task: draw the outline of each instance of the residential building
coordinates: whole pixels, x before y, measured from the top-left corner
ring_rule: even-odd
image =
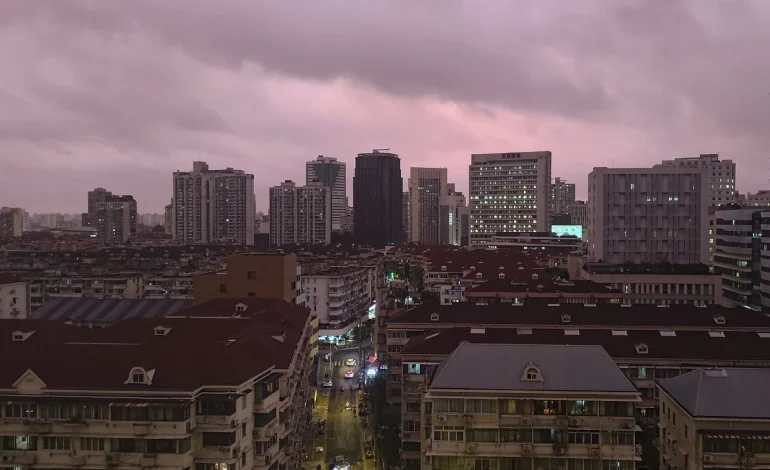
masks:
[[[592,260],[613,263],[654,263],[665,261],[676,264],[697,263],[707,264],[709,256],[708,209],[712,198],[706,169],[702,167],[693,168],[669,166],[656,166],[652,168],[595,168],[588,176],[588,253]]]
[[[494,250],[505,248],[527,250],[572,251],[581,250],[583,245],[581,239],[574,236],[559,236],[548,232],[535,232],[529,233],[525,232],[509,233],[500,232],[494,235],[488,243],[487,248]]]
[[[21,237],[24,232],[24,210],[19,208],[1,207],[0,210],[0,239],[4,238]]]
[[[770,207],[770,190],[760,190],[755,193],[747,193],[744,201],[742,205],[744,206],[761,207]]]
[[[552,279],[547,276],[533,273],[530,279],[508,279],[504,270],[501,270],[498,280],[491,280],[467,289],[463,293],[463,300],[479,305],[508,304],[512,306],[537,304],[546,305],[552,305],[565,303],[590,305],[605,304],[622,304],[623,295],[620,291],[592,281]],[[442,305],[446,303],[442,294]]]
[[[581,225],[584,235],[584,239],[588,231],[587,218],[587,206],[585,201],[576,201],[567,205],[567,212],[570,216],[570,225]]]
[[[403,181],[401,175],[399,155],[376,149],[369,153],[358,154],[356,158],[355,175],[353,179],[354,215],[354,237],[359,245],[370,246],[380,248],[385,246],[399,244],[404,241],[402,226]]]
[[[27,283],[22,280],[18,277],[10,274],[0,273],[0,320],[15,319],[22,319],[27,318],[30,311],[29,298]]]
[[[339,337],[347,333],[363,319],[367,318],[369,308],[375,300],[376,274],[372,268],[357,266],[340,266],[326,269],[304,275],[302,279],[302,287],[306,300],[306,305],[310,310],[312,314],[317,316],[320,330],[318,335],[326,337]]]
[[[608,263],[584,262],[581,256],[570,256],[568,263],[569,279],[580,279],[592,281],[620,291],[623,295],[623,303],[633,304],[680,305],[723,305],[723,281],[720,275],[710,271],[707,265],[702,264],[690,265],[653,264],[634,265],[630,264],[620,265]]]
[[[332,190],[316,181],[303,186],[297,187],[293,181],[288,180],[278,185],[269,189],[270,205],[270,241],[272,245],[277,246],[289,244],[331,244],[332,222]]]
[[[411,167],[408,185],[409,189],[409,205],[411,209],[409,215],[409,241],[429,245],[435,245],[440,243],[440,205],[441,199],[447,192],[447,168],[431,168]]]
[[[319,155],[315,161],[306,162],[306,184],[309,185],[315,181],[317,181],[331,190],[331,230],[337,232],[342,230],[342,221],[345,216],[347,207],[346,184],[346,164],[343,162],[339,162],[336,158],[326,157]]]
[[[96,228],[96,238],[100,241],[106,243],[116,243],[120,244],[125,243],[136,236],[137,226],[137,204],[133,197],[129,195],[117,196],[119,195],[109,195],[103,200],[95,202],[95,225],[91,226]]]
[[[164,225],[165,233],[169,235],[173,235],[173,222],[174,218],[173,205],[173,197],[170,203],[165,206],[164,215]]]
[[[353,233],[354,229],[354,208],[346,205],[346,211],[341,223],[341,232]]]
[[[282,300],[295,305],[301,305],[305,302],[301,290],[301,271],[297,263],[297,256],[293,253],[266,254],[262,253],[247,253],[227,256],[227,267],[225,271],[202,274],[195,276],[194,283],[194,300],[196,304],[217,298],[257,298]]]
[[[444,245],[453,245],[460,246],[462,242],[463,232],[462,218],[467,209],[465,196],[460,192],[456,192],[454,188],[454,184],[447,184],[446,193],[442,194],[439,200],[439,239],[438,243]]]
[[[161,319],[169,316],[173,316],[192,305],[192,296],[186,299],[172,298],[167,297],[138,299],[134,298],[106,298],[57,296],[52,298],[30,314],[29,318],[36,320],[50,320],[59,322],[64,321],[74,324],[98,328],[103,327],[133,318],[154,318]]]
[[[707,468],[767,468],[770,464],[770,408],[763,391],[770,388],[770,370],[763,368],[711,368],[695,370],[659,383],[658,390],[660,397],[660,436],[658,448],[660,453],[660,468],[696,469]]]
[[[255,221],[255,233],[260,234],[270,234],[270,219],[268,214],[264,214],[261,210],[256,214]]]
[[[409,192],[407,191],[403,192],[402,199],[402,232],[405,240],[410,240],[410,203]]]
[[[305,308],[253,302],[261,299],[224,300],[202,306],[183,318],[134,318],[121,322],[120,328],[92,328],[54,321],[0,321],[0,345],[15,354],[0,357],[0,388],[4,403],[0,425],[3,440],[2,459],[15,465],[49,468],[205,468],[288,469],[299,465],[302,449],[302,437],[310,415],[308,381],[314,320]],[[73,372],[71,363],[81,364]]]
[[[767,248],[767,238],[764,229],[770,225],[770,208],[761,209],[757,207],[739,208],[735,206],[723,206],[728,208],[715,211],[715,250],[713,263],[715,272],[721,276],[722,284],[722,297],[724,305],[742,307],[763,311],[770,311],[770,287],[766,288],[765,285],[770,285],[770,273],[765,273],[763,266],[770,265],[770,252]]]
[[[173,201],[173,236],[176,241],[184,244],[203,243],[230,243],[242,245],[254,245],[254,220],[255,216],[254,175],[230,168],[219,170],[211,170],[205,162],[193,162],[193,171],[176,171],[173,175],[174,194]]]
[[[517,232],[546,231],[550,228],[548,217],[551,175],[551,151],[536,152],[479,154],[471,155],[470,175],[469,216],[470,246],[482,246],[490,243],[493,236],[499,232]]]
[[[655,167],[675,167],[692,169],[703,168],[707,171],[707,186],[709,190],[709,205],[716,206],[727,204],[735,203],[737,195],[735,183],[736,173],[736,164],[731,160],[720,160],[718,154],[702,154],[698,157],[678,158],[671,160],[665,160],[660,164],[655,165]]]
[[[600,468],[634,469],[640,453],[635,442],[634,406],[640,401],[640,394],[601,346],[493,344],[462,343],[439,367],[422,364],[404,364],[404,393],[419,395],[425,389],[421,404],[401,410],[406,426],[402,431],[418,434],[422,442],[404,441],[402,455],[406,468],[439,469],[484,468],[496,469],[569,468],[585,470]],[[500,364],[505,364],[506,373],[499,373]]]
[[[570,205],[575,203],[575,184],[567,182],[556,176],[550,186],[549,209],[549,213],[551,217],[559,215],[568,214],[568,209]]]
[[[112,197],[112,193],[104,188],[95,188],[95,189],[87,193],[87,212],[82,214],[81,221],[82,227],[96,227],[98,219],[96,212],[96,204],[99,202],[104,202],[110,197]]]

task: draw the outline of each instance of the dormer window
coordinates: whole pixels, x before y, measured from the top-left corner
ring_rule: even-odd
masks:
[[[477,279],[481,279],[482,277],[482,273],[478,272],[480,273],[476,273],[476,277]]]
[[[447,266],[443,265],[442,264],[441,269],[442,272],[447,270]]]
[[[539,277],[538,274],[533,273],[531,277],[533,281],[534,280],[538,280]]]
[[[473,271],[475,271],[476,267],[474,266],[470,266],[470,270]]]
[[[646,344],[642,343],[635,345],[635,348],[638,354],[648,354],[648,347]]]
[[[240,304],[236,304],[235,308],[236,312],[245,312],[248,306],[242,303],[238,303]]]
[[[25,332],[19,330],[12,332],[12,340],[15,342],[23,342],[31,336],[35,331]]]
[[[154,328],[154,332],[155,336],[166,336],[170,332],[171,328],[167,328],[160,325],[159,325]]]
[[[525,382],[542,382],[543,380],[541,372],[539,368],[534,364],[530,362],[525,369],[524,375],[521,380]]]
[[[499,273],[498,276],[499,279],[503,279],[505,278],[505,274],[503,273]]]
[[[146,371],[143,367],[135,367],[131,369],[131,370],[125,384],[130,384],[151,385],[155,370]]]
[[[571,322],[571,318],[570,315],[565,314],[561,316],[561,319],[562,323],[569,323]]]
[[[500,270],[504,270],[505,269],[504,266],[500,266],[499,269]]]
[[[436,322],[439,321],[439,314],[434,312],[430,315],[430,319],[432,322]]]
[[[713,318],[714,322],[719,325],[723,325],[726,323],[726,319],[724,316],[720,315],[715,315]]]
[[[519,266],[518,269],[519,270],[523,270],[526,269],[522,266]]]

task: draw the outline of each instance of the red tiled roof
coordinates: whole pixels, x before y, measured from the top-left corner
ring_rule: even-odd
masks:
[[[466,291],[466,296],[482,296],[480,295],[488,296],[497,293],[526,293],[531,292],[577,294],[581,293],[606,294],[621,294],[618,290],[609,288],[593,281],[583,280],[556,282],[545,275],[538,276],[538,280],[533,280],[530,275],[529,279],[523,281],[506,279],[501,279],[489,280]]]
[[[474,332],[469,328],[453,328],[411,338],[401,352],[402,359],[408,362],[408,356],[443,355],[450,355],[461,342],[517,344],[551,344],[600,345],[614,358],[623,358],[644,360],[644,358],[690,360],[694,363],[719,360],[736,361],[755,361],[770,362],[770,338],[761,338],[757,333],[748,331],[726,332],[724,337],[711,337],[707,331],[677,331],[675,336],[661,336],[658,331],[628,330],[626,336],[614,336],[611,330],[580,330],[579,335],[565,335],[563,329],[533,329],[531,334],[518,334],[516,330],[496,328],[492,329],[479,329]],[[645,344],[648,348],[646,354],[639,354],[635,346],[640,344]]]
[[[171,318],[131,319],[102,328],[80,327],[50,320],[7,320],[0,323],[0,388],[8,389],[28,370],[32,370],[51,389],[85,389],[126,391],[135,390],[192,391],[204,386],[230,386],[239,385],[273,368],[282,369],[288,367],[305,325],[298,325],[299,313],[282,318],[289,311],[280,308],[266,309],[256,315],[237,318]],[[125,384],[133,366],[155,371],[151,385]],[[35,332],[24,341],[12,341],[14,331]],[[155,335],[156,325],[171,329],[166,336]],[[306,321],[309,316],[308,310],[285,304],[304,313]]]

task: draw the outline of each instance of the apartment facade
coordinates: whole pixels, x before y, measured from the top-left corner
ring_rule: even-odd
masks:
[[[462,343],[443,363],[441,368],[429,374],[421,404],[414,410],[407,409],[407,432],[415,427],[422,438],[418,446],[404,441],[404,453],[417,449],[422,470],[456,470],[472,468],[508,469],[571,468],[585,470],[604,468],[635,469],[639,452],[635,443],[633,409],[640,399],[639,393],[606,352],[600,346],[575,346],[484,344]],[[491,370],[504,362],[510,373],[502,375]],[[407,372],[419,372],[424,364],[406,365]],[[412,468],[418,468],[414,459],[406,457]],[[424,377],[417,373],[418,381]]]
[[[570,217],[570,223],[573,225],[580,225],[583,230],[583,238],[585,241],[587,234],[588,230],[587,219],[587,206],[585,201],[576,201],[572,203],[567,205],[567,213]]]
[[[354,237],[358,244],[380,248],[385,246],[399,244],[405,240],[402,224],[403,184],[400,165],[400,159],[397,154],[376,149],[369,153],[358,154],[356,158],[355,175],[353,179]]]
[[[118,196],[116,195],[110,195],[103,200],[95,202],[95,221],[96,235],[97,239],[105,243],[125,243],[136,236],[137,226],[137,204],[133,197],[129,195]]]
[[[4,349],[13,348],[18,354],[3,361],[0,390],[4,403],[2,411],[2,459],[13,466],[43,468],[193,468],[197,470],[220,469],[291,469],[300,461],[301,437],[308,414],[306,381],[310,362],[308,335],[312,330],[309,316],[294,329],[279,328],[257,317],[247,317],[248,305],[243,304],[242,318],[133,319],[123,322],[117,337],[111,329],[90,329],[49,321],[6,321],[0,327]],[[191,360],[189,344],[201,345],[200,357]],[[72,360],[79,364],[78,373],[68,372]],[[51,355],[43,357],[38,351],[43,347]],[[178,367],[189,362],[191,367]]]
[[[164,211],[164,232],[169,235],[172,235],[173,227],[173,197],[171,202],[165,206]]]
[[[367,267],[352,266],[350,267],[335,267],[304,275],[302,279],[302,287],[306,300],[306,305],[318,319],[321,336],[334,337],[342,336],[352,329],[360,320],[368,315],[368,309],[375,300],[376,274],[374,269]]]
[[[0,238],[22,237],[24,230],[24,211],[19,208],[2,207],[0,210]]]
[[[497,232],[517,232],[548,231],[550,222],[548,214],[549,208],[551,173],[551,152],[537,152],[478,154],[471,155],[469,207],[469,237],[471,246],[482,246],[488,244]]]
[[[402,231],[405,237],[405,239],[410,240],[410,202],[409,191],[407,191],[402,193]]]
[[[460,192],[456,192],[454,188],[454,184],[447,184],[446,193],[441,196],[439,202],[439,244],[461,246],[464,231],[463,222],[463,215],[467,215],[466,197]]]
[[[270,188],[269,192],[270,202],[270,245],[279,246],[289,244],[331,244],[332,222],[332,189],[317,181],[309,183],[305,186],[297,187],[294,182],[287,180],[278,186]]]
[[[342,221],[345,216],[347,207],[346,178],[346,163],[340,162],[335,158],[319,155],[315,161],[306,162],[306,184],[309,185],[316,181],[329,188],[331,192],[331,231],[342,231]]]
[[[761,207],[770,207],[770,190],[761,190],[755,193],[747,193],[745,199],[746,200],[741,203],[746,206]]]
[[[411,167],[408,185],[409,189],[409,205],[411,209],[409,213],[409,241],[429,245],[440,244],[440,208],[441,197],[447,193],[447,168],[431,168]]]
[[[0,320],[15,319],[26,319],[30,311],[28,287],[26,283],[16,276],[0,273]]]
[[[575,202],[575,183],[569,183],[557,177],[553,181],[550,187],[549,210],[550,217],[559,215],[568,214],[568,207]]]
[[[765,468],[770,465],[770,408],[763,395],[749,392],[753,390],[767,390],[770,386],[770,373],[768,369],[711,368],[695,370],[657,384],[660,394],[660,436],[658,449],[660,453],[660,468],[690,470],[706,468]]]
[[[693,169],[700,168],[705,168],[707,175],[707,185],[709,192],[709,205],[716,206],[734,203],[736,202],[737,194],[735,183],[736,173],[736,164],[731,160],[720,160],[718,154],[702,154],[698,157],[678,158],[671,160],[665,160],[660,164],[654,166],[659,167],[673,167]]]
[[[230,168],[219,170],[211,170],[205,162],[193,162],[193,170],[188,172],[176,171],[173,175],[173,236],[176,241],[187,244],[198,243],[232,243],[242,245],[254,245],[254,221],[255,215],[254,176],[243,171]]]
[[[711,197],[706,168],[683,168],[671,166],[657,166],[652,168],[595,168],[588,176],[588,253],[591,260],[615,263],[656,263],[664,260],[674,264],[701,263],[707,264],[709,260],[708,213]]]
[[[222,272],[214,272],[197,275],[194,279],[194,302],[197,304],[221,297],[228,298],[259,298],[283,300],[291,304],[300,305],[304,303],[301,287],[301,270],[297,262],[296,254],[292,253],[269,254],[259,253],[250,253],[227,256],[227,269]]]

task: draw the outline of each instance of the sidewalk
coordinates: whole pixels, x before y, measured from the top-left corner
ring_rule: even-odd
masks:
[[[315,470],[320,463],[321,468],[325,470],[326,462],[325,448],[320,452],[316,451],[317,447],[325,447],[325,433],[315,437],[314,432],[315,428],[313,423],[326,420],[328,415],[329,398],[327,390],[319,389],[316,404],[312,412],[311,423],[308,429],[308,434],[305,438],[304,446],[308,459],[302,463],[302,467],[308,470]]]

